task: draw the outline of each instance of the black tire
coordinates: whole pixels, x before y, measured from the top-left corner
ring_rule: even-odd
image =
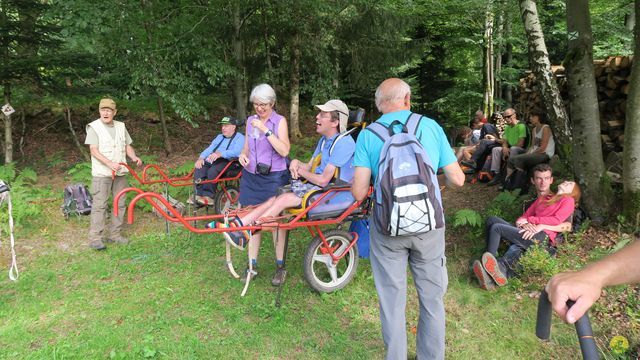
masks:
[[[305,253],[303,266],[304,276],[309,285],[315,290],[322,293],[329,293],[334,292],[343,288],[349,283],[356,273],[358,262],[358,251],[357,244],[350,248],[348,252],[337,264],[333,265],[329,254],[323,254],[322,250],[324,246],[319,236],[315,236],[312,240]],[[339,255],[345,250],[353,238],[349,232],[342,230],[335,229],[326,232],[324,235],[327,242],[330,246],[335,248],[334,254]]]
[[[220,188],[216,193],[214,201],[214,209],[217,214],[222,214],[228,210],[230,211],[238,208],[237,200],[233,203],[228,199],[227,194],[234,199],[238,199],[239,191],[238,187],[234,185],[226,186],[226,193]]]

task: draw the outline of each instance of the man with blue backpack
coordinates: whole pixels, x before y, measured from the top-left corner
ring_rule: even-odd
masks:
[[[382,82],[376,91],[375,98],[376,106],[383,115],[360,134],[357,140],[354,161],[355,172],[352,191],[355,198],[360,201],[366,197],[371,180],[374,180],[373,210],[370,222],[370,259],[380,306],[380,314],[387,359],[407,359],[407,335],[405,315],[407,278],[407,263],[411,268],[420,303],[416,350],[418,359],[444,359],[445,335],[445,315],[443,298],[448,284],[446,265],[444,215],[437,175],[438,169],[442,168],[449,182],[457,186],[463,186],[465,177],[442,129],[434,120],[411,112],[411,89],[407,83],[397,78],[391,78]]]

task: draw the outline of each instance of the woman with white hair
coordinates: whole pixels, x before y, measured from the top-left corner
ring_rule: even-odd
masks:
[[[259,84],[252,91],[250,97],[255,113],[247,119],[245,141],[243,149],[239,157],[239,162],[244,168],[240,183],[239,203],[243,206],[259,205],[277,194],[278,188],[289,183],[290,177],[286,159],[290,150],[290,143],[288,135],[288,128],[286,119],[275,111],[276,94],[273,88],[267,84]],[[251,236],[250,258],[253,264],[252,277],[257,274],[256,270],[258,252],[262,235],[258,233]],[[276,254],[277,259],[282,259],[282,254]],[[232,245],[237,247],[237,243]],[[274,240],[276,236],[274,231]]]

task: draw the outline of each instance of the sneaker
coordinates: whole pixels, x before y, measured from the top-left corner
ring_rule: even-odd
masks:
[[[246,231],[230,231],[228,232],[222,232],[223,236],[230,245],[235,247],[240,250],[244,250],[250,239]]]
[[[461,168],[464,174],[471,174],[475,173],[475,169],[467,166],[462,165]]]
[[[499,286],[503,286],[507,284],[507,278],[503,271],[501,270],[498,262],[494,256],[490,253],[486,252],[482,255],[482,265],[483,267],[489,275],[495,282]]]
[[[494,174],[492,179],[487,183],[487,186],[493,186],[501,183],[501,178],[498,174]]]
[[[477,165],[475,161],[471,160],[462,160],[460,163],[463,165],[473,169],[475,169]]]
[[[479,260],[475,260],[473,264],[473,272],[478,280],[479,284],[482,289],[490,291],[495,289],[495,283],[483,267],[481,262]]]
[[[200,203],[200,199],[203,198],[199,195],[197,195],[195,196],[195,200],[194,202],[194,197],[192,196],[189,197],[186,202],[189,204],[193,205],[197,203]]]
[[[93,240],[95,241],[91,241],[88,246],[92,249],[97,250],[102,250],[106,249],[106,247],[102,240]]]
[[[214,204],[214,200],[210,197],[206,196],[200,196],[196,198],[196,201],[200,204],[205,206],[209,206]]]
[[[287,270],[283,267],[278,266],[274,275],[271,282],[273,286],[279,286],[283,285],[286,279]]]

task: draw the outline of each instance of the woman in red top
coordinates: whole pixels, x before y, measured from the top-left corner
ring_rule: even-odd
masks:
[[[515,226],[497,217],[490,217],[487,222],[486,251],[483,255],[481,265],[488,275],[501,287],[507,283],[507,265],[496,258],[501,239],[507,240],[509,246],[516,245],[522,254],[530,247],[537,243],[552,247],[556,245],[555,240],[559,231],[570,230],[570,219],[581,196],[579,185],[572,181],[565,181],[559,185],[557,194],[552,194],[538,197],[530,207],[515,221]],[[479,264],[474,264],[474,271],[478,276],[482,269],[475,269]]]

